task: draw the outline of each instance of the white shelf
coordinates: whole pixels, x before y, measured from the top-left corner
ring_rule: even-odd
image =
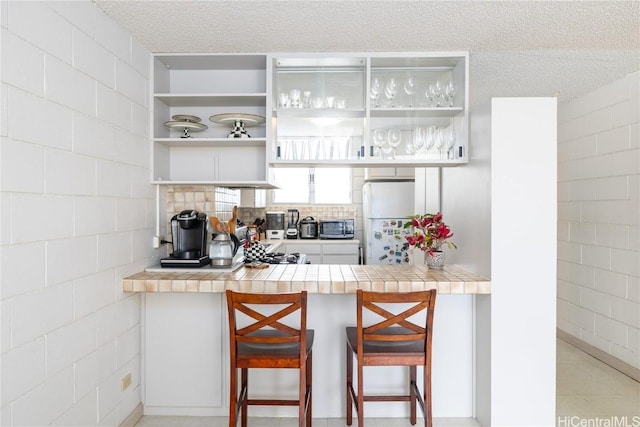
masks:
[[[266,143],[266,138],[262,138],[256,137],[258,138],[155,138],[154,142],[170,147],[249,147],[260,147],[264,148]]]
[[[178,94],[164,93],[156,93],[153,98],[161,101],[169,107],[221,107],[225,106],[234,107],[264,107],[266,104],[266,93],[222,93],[192,94],[182,93]]]

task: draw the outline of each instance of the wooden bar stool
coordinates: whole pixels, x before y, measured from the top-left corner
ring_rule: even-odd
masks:
[[[352,424],[352,410],[355,403],[358,420],[358,427],[364,427],[364,402],[375,401],[381,402],[400,401],[410,401],[410,423],[416,425],[416,401],[422,409],[426,427],[432,427],[431,386],[431,356],[433,317],[437,290],[403,293],[380,293],[357,290],[357,327],[346,327],[347,340],[346,417],[347,426]],[[364,366],[409,366],[409,395],[364,395],[363,370]],[[424,397],[420,392],[416,380],[417,366],[422,366],[424,373]],[[365,309],[381,317],[377,322],[363,325],[363,313]],[[426,310],[425,323],[418,325],[408,318]],[[354,354],[357,362],[357,394],[353,386],[353,364]]]
[[[249,405],[284,406],[299,406],[299,426],[311,427],[312,419],[312,350],[314,331],[306,329],[307,300],[307,292],[284,294],[253,294],[239,293],[226,290],[229,319],[230,341],[230,400],[229,427],[235,427],[241,412],[241,427],[247,427],[247,411]],[[295,400],[271,399],[251,399],[248,395],[248,368],[290,368],[299,369],[299,398]],[[243,313],[249,324],[245,326],[239,326],[236,318],[238,312]],[[267,305],[273,306],[285,305],[284,309],[276,306],[277,311],[273,314],[265,315],[258,311],[268,311]],[[295,327],[280,322],[289,316],[290,322],[297,317]],[[241,369],[240,392],[238,393],[237,369]]]

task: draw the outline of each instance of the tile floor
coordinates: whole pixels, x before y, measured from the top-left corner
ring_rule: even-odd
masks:
[[[632,379],[563,341],[557,340],[557,426],[605,425],[640,426],[640,383]],[[164,416],[144,416],[135,427],[228,427],[227,417],[186,417]],[[249,420],[249,425],[253,427],[297,427],[297,420],[290,418],[254,418]],[[434,427],[471,427],[480,426],[473,419],[465,418],[434,418]],[[370,418],[365,421],[365,427],[410,427],[409,419]],[[346,425],[344,419],[314,419],[313,423],[314,427],[342,427]],[[423,426],[423,421],[419,418],[417,426]]]

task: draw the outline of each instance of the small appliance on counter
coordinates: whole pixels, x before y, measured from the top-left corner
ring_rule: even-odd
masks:
[[[286,233],[286,239],[298,239],[298,231],[299,211],[296,209],[288,209],[288,223]]]
[[[240,244],[238,237],[234,234],[230,234],[225,232],[223,232],[213,235],[209,248],[209,256],[212,268],[225,268],[231,266],[238,251]]]
[[[192,267],[197,268],[209,264],[209,257],[207,253],[207,227],[208,221],[207,214],[193,210],[184,210],[170,219],[173,250],[169,257],[163,258],[160,260],[161,267]]]
[[[320,239],[353,239],[355,236],[355,219],[328,219],[328,220],[319,220],[319,235]]]
[[[266,238],[269,239],[280,240],[284,239],[285,235],[285,212],[280,212],[272,211],[270,212],[266,212]]]
[[[300,239],[318,239],[318,222],[312,216],[308,216],[299,221],[299,235]]]

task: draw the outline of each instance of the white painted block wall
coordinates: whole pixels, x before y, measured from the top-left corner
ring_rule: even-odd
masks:
[[[121,278],[144,268],[155,254],[151,248],[154,225],[154,193],[149,181],[149,96],[150,54],[90,1],[31,2],[7,1],[0,2],[2,67],[1,72],[1,216],[0,240],[1,380],[0,425],[5,426],[66,425],[87,426],[118,426],[141,401],[140,372],[140,296],[121,293]],[[121,378],[131,372],[133,385],[122,393]]]
[[[558,328],[640,370],[640,136],[639,132],[640,112],[640,70],[559,107],[558,172]]]

